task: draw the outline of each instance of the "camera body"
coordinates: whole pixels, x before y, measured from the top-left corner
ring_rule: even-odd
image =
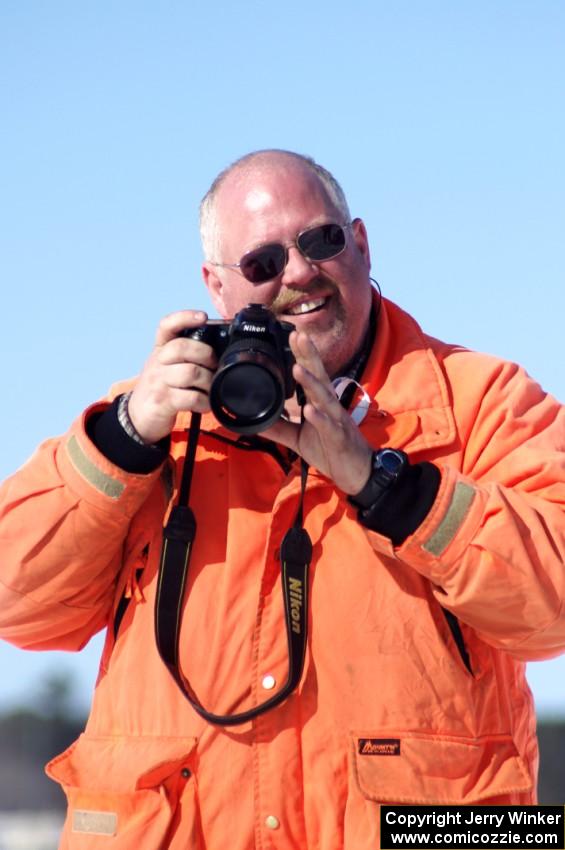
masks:
[[[269,309],[259,304],[250,304],[235,315],[231,322],[220,320],[210,320],[199,328],[182,330],[180,336],[202,342],[211,346],[219,360],[218,367],[213,379],[210,392],[211,410],[221,424],[238,434],[255,434],[267,429],[279,419],[284,409],[284,402],[294,394],[296,388],[292,373],[292,367],[295,361],[289,345],[289,337],[294,328],[294,324],[278,321]]]

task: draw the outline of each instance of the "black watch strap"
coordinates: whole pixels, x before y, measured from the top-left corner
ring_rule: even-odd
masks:
[[[351,504],[362,510],[366,510],[378,503],[383,497],[405,474],[410,465],[407,454],[403,451],[387,447],[373,452],[371,471],[368,481],[359,493],[348,498]]]
[[[381,491],[372,504],[365,508],[359,507],[357,518],[360,524],[371,530],[388,537],[395,546],[400,546],[422,523],[432,507],[436,497],[441,481],[440,469],[433,463],[423,461],[415,464],[409,463],[392,484]],[[350,502],[354,505],[361,494],[357,494]]]

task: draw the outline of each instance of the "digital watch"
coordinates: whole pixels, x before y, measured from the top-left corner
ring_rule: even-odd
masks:
[[[368,481],[360,492],[354,496],[349,496],[348,501],[360,510],[360,518],[363,519],[366,514],[373,513],[391,488],[403,477],[410,465],[407,454],[403,451],[391,448],[384,448],[373,452],[371,471]]]

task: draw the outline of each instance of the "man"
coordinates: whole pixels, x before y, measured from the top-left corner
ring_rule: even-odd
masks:
[[[312,161],[289,152],[265,151],[245,157],[217,178],[201,207],[205,281],[220,316],[230,318],[249,303],[265,305],[282,321],[293,322],[294,377],[304,390],[306,404],[290,399],[284,416],[265,433],[241,438],[220,425],[209,411],[209,393],[218,358],[208,345],[179,333],[203,324],[206,315],[187,309],[160,322],[155,347],[136,383],[116,386],[111,399],[91,407],[62,439],[49,442],[4,487],[1,501],[3,553],[1,616],[3,637],[23,647],[79,649],[102,627],[108,629],[93,706],[84,736],[47,767],[70,800],[62,847],[173,848],[300,848],[361,850],[378,847],[380,804],[525,804],[534,802],[537,765],[534,710],[524,674],[524,661],[554,656],[565,648],[564,419],[563,409],[516,366],[426,337],[412,318],[371,289],[368,237],[362,221],[351,218],[336,180]],[[194,541],[188,533],[187,501],[197,522]],[[302,543],[294,547],[282,542],[292,527]],[[288,566],[304,568],[304,581],[288,575]],[[190,563],[185,587],[182,570],[185,557]],[[159,568],[172,557],[172,574]]]

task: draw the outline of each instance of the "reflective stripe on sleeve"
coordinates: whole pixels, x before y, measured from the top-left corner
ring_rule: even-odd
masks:
[[[67,452],[73,466],[82,477],[97,490],[112,499],[119,499],[125,488],[124,484],[99,469],[86,455],[83,451],[75,435],[71,436],[66,445]]]
[[[475,496],[475,488],[464,482],[458,482],[456,486],[449,506],[442,520],[432,535],[422,548],[433,555],[440,556],[452,541],[463,523]]]

